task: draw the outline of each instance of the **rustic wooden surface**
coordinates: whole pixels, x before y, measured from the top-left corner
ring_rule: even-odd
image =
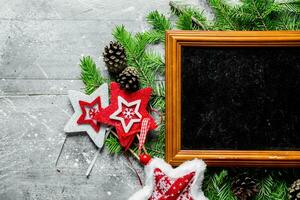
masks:
[[[109,0],[0,0],[0,145],[0,200],[6,200],[33,199],[37,200],[56,199],[88,199],[115,200],[126,199],[134,192],[140,188],[136,176],[123,156],[111,156],[104,150],[99,157],[89,180],[84,175],[94,155],[96,148],[85,134],[68,137],[60,159],[58,165],[60,172],[56,171],[55,162],[65,137],[63,128],[73,111],[66,95],[68,89],[82,90],[83,85],[80,79],[79,60],[82,55],[90,55],[95,59],[98,66],[105,73],[102,61],[99,57],[104,46],[112,39],[111,30],[115,25],[123,24],[132,32],[142,31],[148,28],[145,17],[148,12],[156,9],[165,14],[169,14],[168,1],[164,0]],[[188,2],[203,8],[208,17],[212,17],[211,10],[207,8],[206,0],[189,0]],[[143,177],[142,168],[135,162],[135,166]]]

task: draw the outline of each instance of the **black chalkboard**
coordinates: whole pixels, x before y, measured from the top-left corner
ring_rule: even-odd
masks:
[[[300,47],[294,47],[205,47],[183,47],[181,53],[181,69],[182,73],[181,86],[181,147],[185,150],[201,149],[208,150],[288,150],[300,150]]]

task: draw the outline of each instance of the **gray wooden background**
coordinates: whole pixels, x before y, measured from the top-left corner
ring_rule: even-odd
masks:
[[[82,55],[91,55],[96,61],[99,68],[104,71],[103,63],[100,57],[103,48],[112,39],[111,30],[115,25],[123,24],[132,32],[142,31],[148,29],[145,17],[148,12],[156,9],[169,16],[168,0],[43,0],[0,0],[0,200],[8,200],[31,199],[39,200],[54,199],[84,199],[119,200],[126,199],[134,192],[140,189],[137,179],[126,160],[123,156],[111,156],[105,151],[100,155],[89,179],[84,175],[94,155],[96,148],[85,134],[68,137],[60,159],[58,165],[60,172],[56,171],[55,162],[65,137],[63,128],[73,111],[66,95],[69,89],[82,90],[83,85],[80,79],[79,60]],[[205,9],[205,13],[211,18],[211,10],[207,9],[206,0],[189,0],[188,2]],[[135,166],[143,176],[143,169],[135,162]]]

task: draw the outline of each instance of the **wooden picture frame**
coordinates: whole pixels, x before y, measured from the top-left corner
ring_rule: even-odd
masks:
[[[181,149],[181,60],[181,49],[183,46],[210,47],[300,47],[300,31],[167,31],[166,36],[166,161],[175,166],[180,164],[185,161],[195,158],[203,159],[209,166],[223,166],[234,167],[238,166],[245,167],[300,167],[300,151],[272,151],[266,150],[262,151],[242,150],[185,150]]]

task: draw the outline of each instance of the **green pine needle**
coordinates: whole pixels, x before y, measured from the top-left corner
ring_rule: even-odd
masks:
[[[158,44],[160,42],[164,42],[165,40],[165,34],[164,32],[160,32],[153,30],[150,31],[148,31],[141,33],[137,33],[138,38],[139,37],[144,37],[146,41],[147,40],[149,44]]]
[[[150,38],[150,41],[154,41],[149,43],[152,43],[165,42],[165,31],[172,29],[172,25],[170,20],[166,18],[163,14],[161,14],[157,11],[153,11],[149,13],[146,18],[148,23],[151,25],[153,30],[143,33],[146,37]]]
[[[97,70],[96,65],[92,58],[89,56],[85,57],[84,57],[80,60],[81,74],[81,78],[85,85],[85,90],[86,94],[90,94],[101,85],[104,83],[104,79],[101,75],[99,71]]]
[[[289,10],[287,11],[299,14],[300,12],[300,2],[299,0],[297,1],[291,1],[278,3],[280,7],[281,6],[284,10]]]
[[[172,29],[172,26],[170,20],[169,20],[162,14],[160,14],[157,10],[149,13],[146,18],[149,24],[152,25],[153,29],[154,30],[160,32],[166,32],[164,31],[168,30]]]
[[[264,200],[271,197],[273,185],[274,184],[274,180],[272,176],[268,175],[270,176],[265,177],[258,183],[259,191],[255,199],[256,200]]]
[[[227,170],[223,170],[219,173],[209,174],[208,173],[204,182],[203,189],[203,190],[205,194],[208,198],[210,200],[234,200],[238,199],[236,198],[231,190],[231,182],[228,175],[228,171]]]
[[[111,134],[109,134],[109,135],[105,141],[105,146],[109,151],[111,153],[116,154],[121,153],[122,149],[122,148],[117,138]]]
[[[172,13],[178,16],[178,19],[176,23],[177,28],[183,30],[207,30],[208,28],[207,21],[203,14],[203,12],[189,6],[185,5],[180,5],[172,1],[169,3]]]
[[[299,29],[299,1],[292,1],[284,3],[276,3],[275,0],[242,0],[241,5],[232,6],[228,5],[224,0],[209,0],[210,5],[211,5],[215,12],[216,18],[214,24],[211,28],[215,30],[295,30]]]
[[[272,192],[270,197],[269,200],[288,200],[288,187],[285,181],[278,181],[278,182],[274,184],[274,187],[273,192]]]

